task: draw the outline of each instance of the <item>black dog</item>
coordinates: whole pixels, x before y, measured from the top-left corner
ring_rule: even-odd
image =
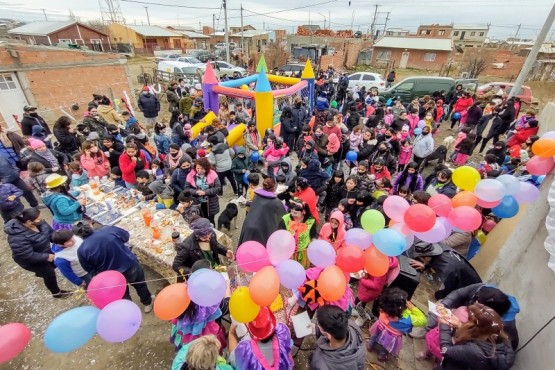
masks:
[[[223,226],[229,231],[231,231],[231,223],[233,222],[234,229],[238,228],[237,224],[238,208],[236,199],[234,199],[229,202],[226,207],[219,216],[218,221],[218,230],[221,230]]]

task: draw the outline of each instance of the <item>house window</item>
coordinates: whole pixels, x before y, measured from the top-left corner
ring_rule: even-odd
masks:
[[[378,51],[376,59],[379,60],[390,60],[391,56],[391,51],[389,50],[382,50]]]
[[[84,40],[82,39],[75,39],[75,43],[81,45],[85,45]]]
[[[471,31],[470,36],[475,36],[476,32],[472,32]]]
[[[453,35],[455,36],[459,36],[459,31],[454,31]]]
[[[17,89],[16,85],[13,79],[10,74],[0,74],[0,91],[14,90]]]
[[[72,40],[70,39],[59,39],[59,43],[72,43]]]
[[[420,34],[423,35],[427,34],[426,33],[426,30],[421,30]]]
[[[424,61],[432,62],[435,61],[436,57],[436,53],[426,53],[424,56]]]
[[[485,33],[484,32],[480,32],[479,35],[481,37],[483,37]]]
[[[438,35],[443,36],[445,34],[445,30],[439,30],[438,33]]]

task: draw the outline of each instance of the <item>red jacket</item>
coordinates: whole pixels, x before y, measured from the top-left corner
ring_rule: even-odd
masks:
[[[316,222],[316,225],[319,225],[319,215],[317,207],[317,202],[318,198],[312,188],[309,187],[305,189],[298,192],[294,193],[294,196],[300,199],[308,205],[311,212]]]
[[[525,142],[530,136],[537,135],[539,128],[540,127],[527,127],[529,128],[524,128],[519,130],[517,129],[514,135],[508,140],[507,145],[509,147],[511,147],[515,145],[519,145]]]
[[[375,277],[371,276],[367,278],[364,277],[359,280],[359,285],[357,293],[357,296],[361,302],[369,302],[374,300],[378,298],[387,284],[389,278],[391,273],[398,267],[398,261],[396,257],[389,257],[389,268],[387,273],[380,277]]]
[[[133,184],[137,183],[136,182],[135,172],[136,162],[132,161],[130,156],[125,152],[120,155],[119,161],[119,165],[122,172],[122,178],[125,182]],[[145,170],[149,169],[149,165],[143,152],[139,151],[139,156],[141,161],[143,161]]]
[[[382,178],[386,178],[391,181],[391,175],[387,167],[385,166],[383,166],[382,170],[379,172],[378,172],[374,169],[374,165],[372,165],[370,169],[371,174],[375,175],[375,180],[381,179]]]
[[[458,99],[454,105],[453,110],[455,112],[461,112],[465,110],[470,107],[474,103],[472,98],[471,97],[465,98],[462,97]]]

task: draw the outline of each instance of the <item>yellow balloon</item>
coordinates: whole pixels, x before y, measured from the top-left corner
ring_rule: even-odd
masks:
[[[487,238],[486,234],[481,230],[478,230],[476,234],[476,238],[482,247],[482,245],[486,242]]]
[[[247,85],[243,84],[242,86],[241,84],[241,89],[244,90],[249,90],[249,87]]]
[[[458,187],[463,190],[473,191],[477,184],[481,179],[479,172],[475,168],[468,166],[461,166],[456,169],[453,173],[452,178],[454,184]]]
[[[229,307],[230,313],[234,320],[241,323],[248,323],[255,319],[260,311],[260,307],[251,299],[248,287],[242,286],[234,291],[230,298]]]

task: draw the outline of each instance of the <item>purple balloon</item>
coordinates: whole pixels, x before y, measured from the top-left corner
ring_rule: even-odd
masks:
[[[224,297],[227,289],[227,284],[223,276],[219,272],[208,269],[199,270],[189,277],[188,284],[188,293],[191,300],[200,306],[209,307],[219,304]]]
[[[424,120],[420,120],[417,125],[417,127],[422,129],[423,128],[427,125],[426,124]]]
[[[307,252],[308,257],[311,263],[318,267],[325,268],[335,264],[336,254],[335,250],[331,244],[326,241],[322,240],[314,240],[309,244]]]
[[[358,228],[352,228],[346,232],[345,241],[347,245],[351,245],[356,246],[363,250],[369,248],[372,243],[372,235],[368,233],[362,229]]]
[[[296,244],[293,235],[289,232],[285,230],[278,230],[273,233],[269,237],[266,244],[266,248],[268,252],[270,261],[274,266],[283,261],[290,259],[294,252]]]
[[[288,289],[295,289],[301,286],[304,282],[306,278],[305,275],[305,271],[303,267],[299,262],[292,260],[286,260],[281,262],[275,267],[279,276],[281,285]]]
[[[540,137],[543,138],[555,139],[555,131],[549,131],[545,133]]]
[[[540,193],[538,188],[532,184],[528,182],[520,182],[519,187],[519,191],[512,196],[520,203],[532,203],[539,197]]]
[[[434,226],[429,230],[425,232],[415,232],[415,236],[421,240],[426,242],[433,243],[437,243],[445,239],[446,230],[445,229],[444,224],[436,219]]]
[[[487,202],[495,202],[501,200],[506,194],[506,188],[504,184],[499,181],[495,179],[484,179],[479,181],[474,190],[475,195],[480,199]]]
[[[107,342],[116,343],[122,342],[132,337],[138,330],[142,321],[142,316],[140,308],[133,301],[122,299],[124,300],[118,300],[108,304],[100,312],[96,324],[97,331],[100,337],[107,341]]]
[[[445,239],[450,236],[453,231],[453,228],[449,221],[447,217],[438,217],[436,221],[442,223],[445,231],[445,234],[444,239]]]

